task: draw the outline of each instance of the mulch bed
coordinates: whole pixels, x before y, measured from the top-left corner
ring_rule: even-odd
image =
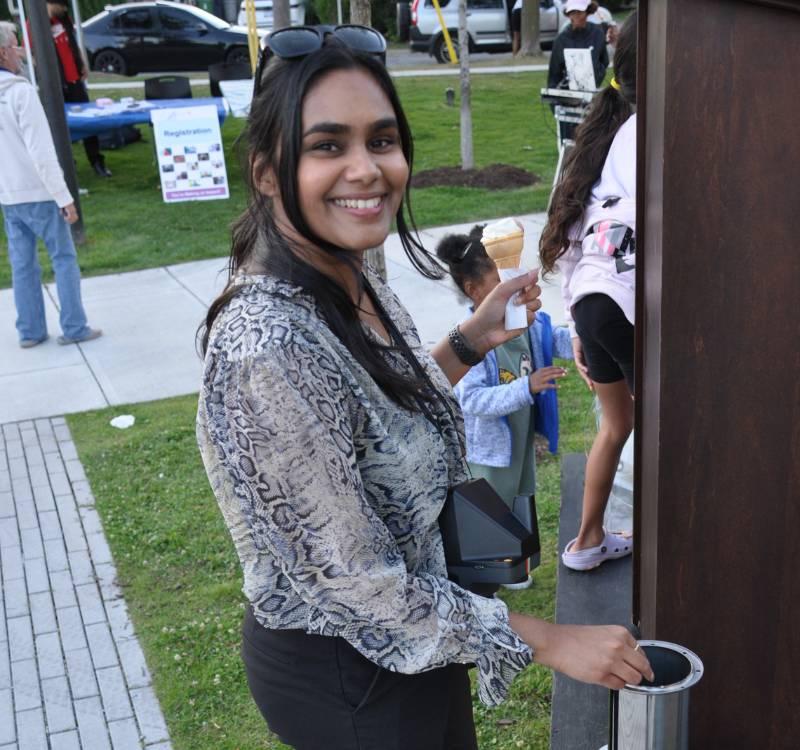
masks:
[[[540,181],[538,175],[523,169],[506,164],[493,164],[480,169],[463,170],[458,167],[444,167],[422,171],[414,175],[412,179],[412,187],[419,188],[449,186],[479,188],[494,190],[514,189],[534,185]]]

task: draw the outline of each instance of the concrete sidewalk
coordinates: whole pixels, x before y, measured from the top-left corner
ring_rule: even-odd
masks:
[[[0,601],[0,750],[170,750],[169,736],[147,666],[116,580],[116,571],[88,483],[65,421],[58,417],[3,425],[0,431],[0,567],[2,571],[2,597]]]
[[[114,405],[147,401],[198,391],[202,364],[195,347],[195,334],[209,303],[226,283],[226,257],[121,274],[87,278],[82,283],[83,298],[91,325],[104,329],[104,337],[83,345],[58,346],[54,339],[59,332],[56,287],[48,284],[46,301],[50,340],[30,350],[20,349],[13,324],[15,314],[11,290],[0,290],[0,411],[0,424],[56,416]],[[432,281],[419,276],[405,256],[397,235],[390,235],[385,246],[389,283],[412,314],[424,343],[431,345],[441,339],[455,322],[464,317],[465,305],[450,281]],[[545,218],[544,213],[520,217],[526,229],[523,266],[536,267],[536,249]],[[558,324],[563,320],[557,279],[543,285],[544,306]],[[424,230],[420,236],[431,251],[442,234],[469,229],[471,224]]]

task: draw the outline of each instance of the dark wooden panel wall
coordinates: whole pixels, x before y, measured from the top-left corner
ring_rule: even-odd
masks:
[[[800,1],[641,0],[639,198],[638,339],[641,374],[638,391],[637,542],[634,612],[644,637],[672,640],[695,650],[706,664],[706,674],[691,696],[692,749],[800,748],[800,219]]]

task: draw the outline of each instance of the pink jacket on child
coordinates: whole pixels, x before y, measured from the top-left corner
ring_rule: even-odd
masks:
[[[636,115],[634,114],[623,125],[614,138],[599,180],[595,186],[581,222],[575,224],[570,233],[570,247],[557,261],[557,268],[562,277],[562,293],[568,326],[573,338],[577,335],[571,313],[572,306],[583,297],[595,293],[604,293],[616,302],[630,322],[634,324],[635,288],[636,152]]]

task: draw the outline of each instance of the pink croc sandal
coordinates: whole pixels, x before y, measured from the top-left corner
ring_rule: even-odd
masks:
[[[597,567],[606,561],[622,558],[632,553],[633,547],[632,534],[628,532],[609,532],[604,529],[605,535],[603,542],[599,546],[587,548],[574,552],[569,550],[577,539],[571,540],[567,545],[562,555],[563,564],[570,569],[580,571],[590,570]]]

